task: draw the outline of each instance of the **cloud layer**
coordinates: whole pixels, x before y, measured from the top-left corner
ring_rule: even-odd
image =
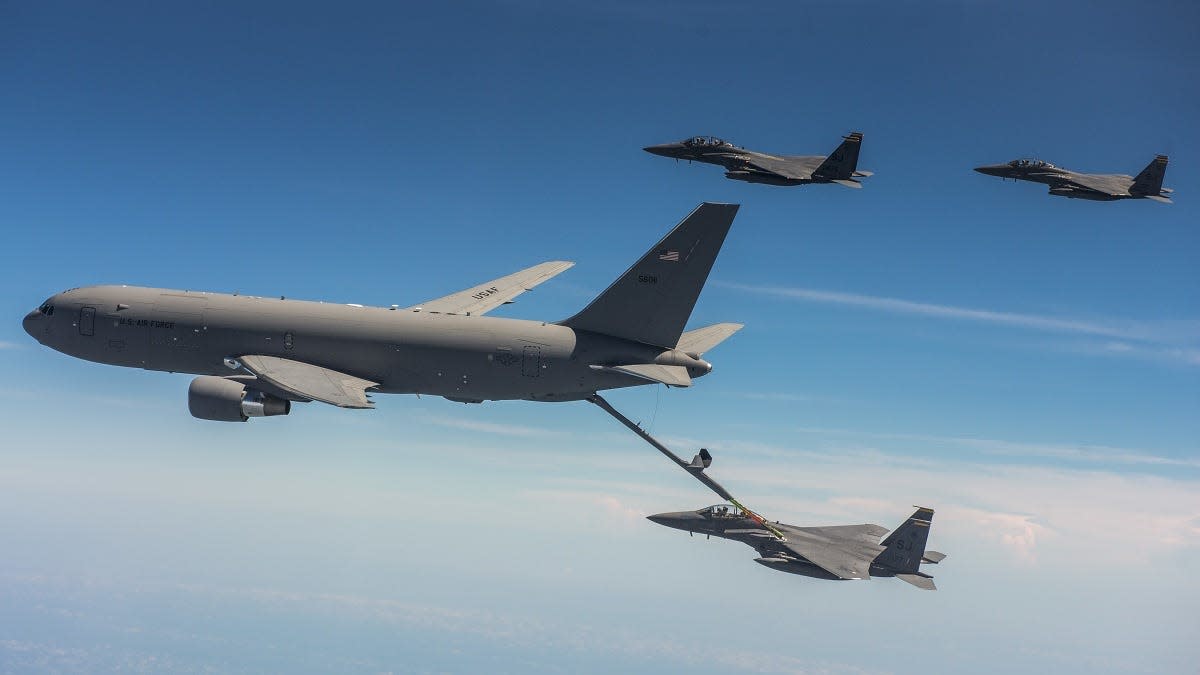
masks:
[[[1080,351],[1097,355],[1122,356],[1181,363],[1200,366],[1200,320],[1143,321],[1110,319],[1094,320],[1000,311],[914,301],[884,296],[876,296],[806,288],[719,282],[713,284],[738,291],[799,301],[851,307],[892,314],[984,323],[1044,332],[1108,338],[1107,342],[1080,346]],[[1130,340],[1146,344],[1130,344]]]

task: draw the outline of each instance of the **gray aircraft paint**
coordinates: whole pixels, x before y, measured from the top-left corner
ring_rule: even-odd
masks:
[[[737,211],[737,205],[705,204],[697,208],[578,316],[561,323],[428,311],[419,306],[400,309],[128,286],[94,286],[67,290],[52,297],[23,320],[24,328],[42,344],[80,359],[121,366],[222,377],[245,386],[245,402],[257,394],[293,401],[321,400],[346,407],[370,407],[361,389],[372,385],[375,392],[431,394],[465,402],[510,399],[564,401],[584,399],[596,391],[652,383],[656,372],[669,372],[685,386],[712,368],[698,356],[673,349],[687,334],[681,332]],[[606,299],[615,291],[627,300],[624,313],[611,313]],[[280,378],[251,368],[266,364],[282,365]],[[458,306],[469,306],[494,286],[484,286],[485,290],[468,294]],[[538,273],[546,278],[568,263],[546,263],[554,269]],[[221,396],[220,384],[196,395]],[[459,293],[428,304],[442,308]],[[612,368],[636,366],[632,375]],[[689,338],[703,341],[707,333]]]
[[[888,528],[873,524],[813,527],[802,527],[776,522],[769,524],[784,536],[778,537],[736,506],[720,504],[695,511],[665,513],[647,516],[652,522],[693,533],[739,541],[753,547],[760,556],[754,560],[771,569],[825,580],[868,579],[874,577],[896,577],[925,590],[935,590],[933,579],[920,571],[920,564],[936,564],[946,557],[942,553],[925,550],[933,513],[931,509],[919,507],[908,520],[881,542],[880,537],[888,532]]]
[[[922,507],[882,542],[880,538],[888,529],[874,524],[814,527],[801,527],[771,521],[746,507],[706,472],[714,460],[710,452],[702,447],[690,463],[684,460],[635,422],[618,411],[597,393],[587,399],[617,420],[713,492],[730,503],[693,511],[656,514],[647,518],[653,522],[676,529],[739,541],[751,546],[761,555],[755,561],[769,568],[794,574],[828,580],[868,579],[874,577],[895,577],[924,590],[936,590],[932,577],[920,571],[920,564],[937,564],[946,557],[943,553],[925,550],[934,510]]]
[[[1122,174],[1091,174],[1075,172],[1041,160],[1027,159],[1017,159],[1006,163],[976,167],[974,171],[987,175],[1008,179],[1028,181],[1049,185],[1049,195],[1096,201],[1112,201],[1124,199],[1148,199],[1165,203],[1172,203],[1168,196],[1173,193],[1173,189],[1161,187],[1168,163],[1167,155],[1158,155],[1135,177]]]
[[[862,184],[855,179],[871,176],[871,172],[857,170],[857,164],[863,135],[857,131],[846,135],[836,150],[828,156],[798,156],[776,155],[745,149],[718,138],[699,136],[677,142],[645,147],[645,151],[655,155],[719,165],[725,167],[727,179],[781,186],[791,186],[818,183],[834,183],[853,188],[861,188]]]

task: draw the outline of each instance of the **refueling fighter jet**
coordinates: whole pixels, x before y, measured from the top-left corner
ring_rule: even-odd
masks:
[[[771,569],[815,578],[833,580],[864,579],[875,577],[896,577],[924,590],[937,590],[932,577],[920,571],[920,564],[939,563],[946,555],[925,549],[934,510],[921,507],[903,524],[882,541],[881,537],[889,532],[888,528],[872,524],[812,527],[801,527],[773,521],[769,530],[736,505],[721,504],[694,511],[664,513],[648,516],[652,522],[677,529],[739,541],[753,547],[760,555],[755,561]]]
[[[1164,203],[1172,203],[1169,196],[1174,190],[1161,187],[1168,163],[1167,155],[1159,155],[1135,177],[1122,174],[1089,174],[1075,172],[1037,159],[1016,159],[1004,164],[980,166],[974,169],[979,173],[1003,178],[1041,183],[1049,186],[1049,195],[1097,201],[1112,201],[1124,199],[1148,199]]]
[[[856,170],[863,134],[852,131],[830,156],[793,156],[768,154],[745,149],[715,137],[697,136],[679,142],[645,147],[645,151],[656,155],[720,165],[726,169],[725,176],[729,179],[780,186],[805,185],[815,183],[835,183],[852,188],[861,188],[862,184],[855,178],[870,177],[873,172]]]
[[[571,262],[550,261],[448,296],[403,309],[128,286],[94,286],[68,290],[51,297],[24,318],[24,329],[42,344],[77,358],[120,366],[196,374],[187,392],[190,414],[205,420],[245,422],[248,418],[289,414],[292,403],[318,401],[345,408],[374,408],[368,392],[430,394],[465,403],[505,399],[544,401],[584,400],[600,390],[651,384],[684,387],[713,369],[701,356],[743,326],[727,322],[685,332],[684,328],[736,214],[738,205],[702,203],[578,314],[556,323],[481,316],[572,266]]]
[[[647,518],[656,523],[681,530],[740,541],[753,547],[760,555],[754,560],[769,568],[814,578],[834,580],[867,579],[874,577],[895,577],[924,590],[936,590],[932,577],[920,571],[920,564],[935,564],[946,558],[945,554],[925,550],[933,513],[932,509],[921,507],[903,524],[881,542],[879,538],[888,533],[888,528],[873,524],[817,527],[800,527],[769,520],[746,507],[706,472],[713,460],[711,453],[702,447],[690,462],[686,462],[634,422],[614,408],[597,393],[586,399],[612,416],[719,496],[729,502],[699,510],[652,515]]]

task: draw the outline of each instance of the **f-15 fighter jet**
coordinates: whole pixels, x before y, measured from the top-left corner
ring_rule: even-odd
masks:
[[[769,568],[799,575],[828,580],[866,579],[873,577],[896,577],[924,590],[936,590],[932,576],[920,571],[920,564],[936,564],[946,557],[943,553],[925,550],[933,513],[932,509],[919,507],[909,519],[881,542],[879,538],[888,533],[888,528],[872,524],[812,527],[800,527],[777,522],[764,524],[756,516],[733,505],[721,504],[694,511],[664,513],[648,516],[649,520],[672,528],[739,541],[752,546],[760,555],[755,561]]]
[[[1050,195],[1070,198],[1100,201],[1112,201],[1124,199],[1148,199],[1165,203],[1172,203],[1169,197],[1173,190],[1161,187],[1168,163],[1167,155],[1159,155],[1135,177],[1122,174],[1089,174],[1075,172],[1037,159],[1016,159],[1004,164],[982,166],[975,168],[976,172],[1003,178],[1048,184]]]
[[[719,138],[698,136],[678,142],[646,147],[645,151],[656,155],[720,165],[726,169],[725,176],[730,179],[781,186],[805,185],[815,183],[834,183],[857,189],[863,186],[856,178],[869,177],[873,172],[856,170],[863,134],[852,131],[834,152],[827,156],[799,156],[775,155],[744,149]]]
[[[872,577],[896,577],[922,589],[936,590],[931,576],[920,571],[920,564],[927,563],[936,564],[946,557],[943,553],[925,550],[933,513],[932,509],[920,507],[907,521],[881,542],[879,538],[888,532],[888,528],[871,524],[842,526],[800,527],[769,520],[746,507],[719,483],[706,473],[713,460],[711,453],[702,447],[690,462],[686,462],[636,423],[615,409],[597,393],[586,399],[616,419],[727,502],[696,511],[665,513],[649,516],[649,520],[668,527],[741,541],[756,549],[760,556],[756,561],[770,568],[795,574],[822,579],[868,579]]]

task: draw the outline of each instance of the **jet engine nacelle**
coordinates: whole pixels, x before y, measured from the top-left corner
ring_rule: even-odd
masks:
[[[789,186],[794,183],[789,179],[774,175],[755,171],[737,170],[732,170],[725,173],[726,178],[752,183],[764,184],[780,186]]]
[[[238,422],[245,422],[251,417],[286,415],[290,412],[290,401],[280,398],[246,387],[243,383],[225,378],[213,376],[202,376],[194,379],[189,386],[188,403],[190,413],[196,418],[215,421]]]
[[[1068,187],[1053,187],[1049,189],[1049,194],[1053,196],[1061,196],[1074,199],[1081,199],[1095,201],[1114,201],[1116,197],[1090,191],[1073,189]]]
[[[753,559],[758,563],[771,569],[798,575],[827,580],[836,580],[840,578],[815,565],[805,562],[779,557],[770,556]]]

